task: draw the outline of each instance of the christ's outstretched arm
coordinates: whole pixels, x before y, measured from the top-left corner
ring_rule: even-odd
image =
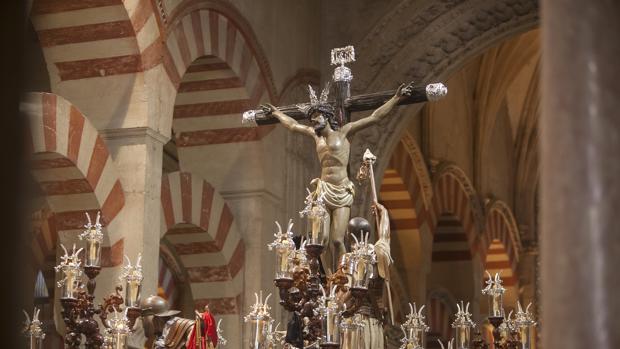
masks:
[[[294,119],[283,113],[274,106],[270,104],[265,104],[260,106],[266,115],[272,115],[277,118],[284,127],[293,131],[314,137],[316,137],[316,134],[313,128],[301,124]]]
[[[380,107],[378,108],[369,116],[353,122],[348,123],[342,127],[342,131],[345,135],[349,135],[369,126],[375,124],[387,116],[391,110],[395,107],[402,97],[410,95],[413,91],[413,82],[407,85],[401,84],[397,90],[395,95],[386,102]]]

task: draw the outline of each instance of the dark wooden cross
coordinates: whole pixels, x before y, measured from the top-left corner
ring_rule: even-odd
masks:
[[[352,112],[373,110],[379,107],[395,95],[396,90],[392,90],[354,96],[350,96],[350,84],[352,77],[350,69],[343,65],[355,60],[353,46],[349,46],[332,50],[332,65],[340,65],[334,70],[333,83],[335,86],[335,99],[329,102],[334,108],[336,112],[336,117],[341,125],[350,121],[350,113]],[[435,83],[423,86],[414,86],[412,93],[401,98],[398,105],[405,105],[437,100],[445,96],[447,89],[442,83]],[[259,125],[265,125],[277,123],[278,119],[270,115],[266,115],[260,110],[253,110],[244,114],[244,120],[248,119],[247,115]],[[289,105],[276,108],[295,120],[302,120],[307,117],[305,113],[299,109],[297,105]]]

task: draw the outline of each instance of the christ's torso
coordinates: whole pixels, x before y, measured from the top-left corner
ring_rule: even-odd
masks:
[[[350,144],[345,135],[338,131],[333,131],[316,138],[316,148],[322,170],[321,175],[321,179],[329,183],[336,184],[340,184],[344,179],[348,178],[347,171],[347,167],[349,159],[350,149]]]

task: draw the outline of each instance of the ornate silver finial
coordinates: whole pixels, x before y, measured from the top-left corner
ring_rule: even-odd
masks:
[[[377,158],[371,151],[367,148],[364,154],[363,155],[363,161],[366,162],[373,164],[376,162]]]
[[[30,318],[28,314],[25,310],[22,310],[26,318],[24,322],[24,332],[27,336],[31,337],[31,343],[37,340],[41,341],[45,338],[45,334],[42,327],[42,323],[39,319],[40,309],[35,307],[34,310],[32,320]]]
[[[95,225],[94,223],[93,225],[89,214],[86,211],[86,215],[88,223],[84,225],[85,231],[79,235],[79,240],[92,240],[101,243],[103,240],[102,226],[100,222],[101,214],[100,212],[97,213]]]
[[[502,285],[502,281],[500,277],[500,272],[496,273],[494,279],[488,271],[485,271],[489,278],[486,282],[486,287],[482,290],[482,294],[489,296],[489,316],[496,317],[504,317],[503,300],[503,295],[506,290]]]
[[[353,78],[350,68],[346,67],[345,64],[355,61],[355,54],[354,47],[351,45],[339,48],[335,48],[331,50],[331,65],[340,65],[334,69],[333,80],[337,82],[341,81],[350,82]]]
[[[401,325],[401,329],[403,333],[404,336],[401,340],[402,345],[398,348],[401,349],[406,349],[410,348],[417,349],[424,349],[418,343],[419,341],[417,337],[417,333],[414,331],[407,333],[407,331],[403,325]]]
[[[242,124],[246,124],[255,123],[256,121],[256,115],[260,112],[257,110],[247,110],[249,111],[245,111],[242,115]]]
[[[410,313],[406,317],[407,320],[400,326],[405,336],[401,341],[403,344],[400,348],[406,348],[423,349],[424,333],[429,331],[430,327],[425,324],[425,317],[422,312],[425,306],[424,305],[418,310],[415,303],[409,303]]]
[[[141,262],[142,255],[139,252],[135,266],[133,266],[128,256],[126,254],[124,257],[127,263],[127,264],[123,265],[121,273],[119,276],[119,281],[133,281],[140,282],[143,280],[143,276]]]
[[[292,220],[290,218],[286,232],[283,231],[278,221],[275,222],[278,228],[278,232],[274,234],[275,240],[267,245],[269,250],[275,250],[276,254],[276,279],[292,279],[291,268],[291,256],[294,252],[296,247],[293,238],[293,230],[292,232],[293,224]]]
[[[496,273],[494,279],[488,271],[485,271],[489,278],[486,282],[486,287],[482,290],[482,294],[488,295],[494,297],[502,295],[505,291],[505,289],[502,285],[503,282],[500,277],[500,272]]]
[[[344,47],[339,48],[335,48],[331,50],[331,65],[343,65],[355,61],[355,53],[353,45],[349,45]]]
[[[334,285],[329,293],[326,292],[322,285],[319,285],[320,290],[322,295],[319,299],[319,303],[318,307],[314,311],[314,315],[320,315],[321,319],[325,319],[333,321],[332,325],[337,326],[337,319],[333,315],[338,314],[339,309],[339,305],[336,299],[336,291],[337,285]]]
[[[122,311],[117,311],[117,308],[112,308],[114,309],[112,318],[106,320],[106,323],[113,333],[129,333],[131,330],[130,326],[130,322],[127,316],[128,309],[126,308]]]
[[[514,324],[519,328],[531,326],[535,326],[536,322],[534,319],[533,315],[529,310],[532,304],[533,303],[529,303],[524,312],[520,302],[517,302],[517,312],[515,317]]]
[[[449,340],[447,343],[447,348],[444,345],[440,339],[437,339],[442,349],[452,349],[454,348],[454,339]]]
[[[293,240],[293,236],[294,234],[292,230],[294,224],[290,218],[289,220],[286,232],[284,233],[280,224],[278,221],[274,221],[278,228],[278,232],[274,233],[275,240],[267,245],[269,250],[278,249],[295,249],[295,244]]]
[[[271,320],[268,325],[266,329],[266,335],[265,348],[275,348],[281,346],[279,345],[284,345],[284,339],[286,335],[286,331],[279,330],[280,323],[276,324],[275,328],[272,326],[275,320]]]
[[[363,156],[363,160],[358,172],[356,176],[357,179],[360,183],[370,178],[371,174],[371,168],[377,160],[376,156],[367,148]]]
[[[123,265],[119,279],[120,282],[124,282],[125,286],[125,307],[138,307],[140,302],[141,285],[143,278],[143,272],[141,264],[141,254],[139,253],[135,264],[133,267],[130,260],[126,255],[124,256],[127,263]]]
[[[63,279],[57,282],[57,287],[62,287],[69,282],[69,288],[76,287],[79,282],[79,278],[82,274],[80,267],[81,267],[81,262],[79,256],[83,249],[81,248],[77,250],[75,244],[73,246],[72,252],[70,255],[69,253],[63,244],[60,244],[64,252],[64,255],[60,257],[61,263],[54,268],[56,272],[63,271],[64,275]]]
[[[127,316],[128,308],[121,312],[114,307],[113,310],[113,317],[106,320],[106,328],[104,334],[104,344],[103,348],[125,348],[127,344],[127,339],[131,331],[130,321]]]
[[[271,321],[271,316],[270,312],[271,308],[268,304],[268,301],[271,296],[271,292],[263,301],[263,294],[260,290],[260,296],[255,291],[255,302],[250,308],[250,312],[244,317],[244,321],[247,322],[253,320]]]
[[[431,83],[433,84],[428,84],[426,87],[426,91],[427,99],[430,101],[436,101],[441,99],[447,95],[448,90],[446,86],[442,83]]]
[[[455,319],[452,324],[452,328],[463,327],[475,327],[475,325],[471,318],[472,314],[467,311],[470,305],[469,301],[465,307],[463,301],[459,303],[461,304],[457,303],[457,312],[455,316]]]
[[[425,316],[421,313],[425,307],[425,304],[417,310],[416,303],[409,303],[410,313],[406,315],[406,320],[403,324],[405,328],[418,330],[422,332],[429,332],[430,328],[425,322]]]
[[[354,257],[365,258],[371,261],[372,264],[376,263],[376,256],[375,249],[374,245],[368,242],[370,232],[365,232],[367,233],[362,232],[361,239],[358,240],[356,236],[352,234],[351,235],[355,242],[352,246],[352,252]]]
[[[327,208],[324,201],[324,193],[317,194],[316,192],[312,192],[306,187],[308,194],[304,200],[305,206],[303,210],[299,212],[301,218],[302,217],[306,216],[309,218],[317,218],[323,220],[327,219],[328,215]]]

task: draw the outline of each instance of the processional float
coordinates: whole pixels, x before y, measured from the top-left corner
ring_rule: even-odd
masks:
[[[243,121],[261,125],[279,122],[291,130],[311,136],[317,141],[323,174],[313,181],[314,191],[309,191],[301,215],[308,219],[312,229],[298,246],[294,241],[293,224],[289,223],[284,231],[278,222],[274,241],[267,246],[276,253],[275,284],[279,291],[279,304],[292,315],[285,330],[280,330],[270,313],[269,296],[256,294],[256,301],[245,318],[250,349],[285,348],[332,348],[355,349],[383,348],[383,325],[389,320],[395,326],[390,293],[390,228],[388,210],[378,202],[373,167],[376,157],[367,149],[357,176],[358,181],[370,180],[375,221],[376,241],[371,243],[371,224],[361,216],[349,219],[350,207],[353,201],[354,187],[346,172],[349,160],[348,136],[385,118],[395,106],[437,100],[446,95],[447,89],[441,82],[418,87],[414,84],[402,85],[396,90],[351,97],[350,86],[353,76],[346,64],[356,60],[353,46],[332,50],[332,64],[336,66],[332,79],[336,91],[334,100],[329,99],[329,86],[323,89],[319,97],[310,86],[310,102],[277,108],[269,105],[243,113]],[[219,322],[214,330],[214,320],[207,307],[192,320],[177,317],[179,311],[169,310],[165,301],[154,295],[140,302],[142,274],[140,259],[133,266],[128,258],[120,279],[126,288],[123,298],[121,286],[98,307],[94,306],[95,279],[101,269],[101,246],[103,239],[99,217],[94,225],[87,216],[86,230],[79,238],[86,240],[85,256],[81,257],[83,249],[74,247],[70,254],[63,245],[65,253],[56,269],[63,274],[59,285],[66,329],[64,337],[66,348],[80,348],[83,339],[86,348],[124,349],[138,317],[146,324],[152,321],[156,328],[152,349],[175,348],[206,349],[225,344]],[[497,273],[494,278],[490,276],[482,293],[489,296],[489,322],[493,327],[492,343],[495,348],[531,349],[535,322],[528,306],[524,311],[519,303],[515,317],[504,315],[502,281]],[[475,326],[468,306],[460,302],[453,325],[455,337],[446,344],[448,349],[490,348],[478,330],[473,337],[471,333]],[[421,349],[426,345],[425,334],[428,330],[423,313],[424,305],[418,309],[414,303],[400,327],[403,333],[401,349]],[[35,309],[31,320],[27,313],[24,332],[30,339],[30,348],[41,348],[45,335],[39,316],[39,310]],[[371,116],[351,122],[349,113],[375,109]],[[304,126],[296,121],[309,117],[314,127]],[[104,329],[102,334],[94,315],[99,316]],[[349,248],[345,249],[345,233],[350,238]],[[328,275],[320,273],[321,259]],[[83,283],[83,273],[88,277],[87,284]]]
[[[269,296],[264,298],[261,291],[246,318],[248,343],[250,349],[277,348],[332,348],[357,349],[384,348],[383,324],[389,322],[395,326],[389,286],[389,268],[393,261],[390,255],[390,228],[388,210],[378,202],[373,167],[376,157],[367,148],[357,177],[359,181],[370,179],[373,212],[375,219],[376,242],[370,243],[371,224],[361,217],[348,218],[355,189],[345,172],[349,161],[349,143],[347,137],[357,131],[385,119],[394,106],[438,100],[447,94],[447,89],[442,83],[436,83],[420,86],[414,84],[402,85],[396,90],[351,97],[350,86],[353,76],[350,68],[344,65],[355,60],[355,52],[352,46],[332,50],[331,63],[336,66],[331,82],[335,90],[335,99],[329,99],[330,83],[318,95],[309,85],[310,103],[279,107],[267,104],[243,114],[242,122],[263,125],[278,122],[290,130],[314,138],[322,170],[321,177],[312,181],[313,190],[309,190],[301,216],[308,219],[311,230],[297,245],[294,240],[293,225],[290,221],[285,231],[278,222],[274,241],[267,246],[275,252],[275,285],[278,289],[279,303],[291,316],[285,330],[280,330],[270,313]],[[531,349],[534,321],[531,314],[519,305],[516,317],[504,317],[502,301],[503,288],[501,278],[497,275],[488,281],[483,293],[489,296],[491,309],[488,319],[493,328],[493,348]],[[449,349],[490,348],[478,330],[473,337],[471,332],[475,327],[468,306],[460,302],[453,324],[455,338],[446,344]],[[403,333],[401,349],[421,349],[426,345],[425,334],[428,330],[423,313],[424,305],[418,310],[414,302],[400,327]],[[376,109],[369,117],[350,122],[350,112]],[[308,119],[312,127],[298,123],[303,119]],[[343,211],[349,224],[341,224]],[[321,274],[321,261],[325,272]],[[338,240],[346,235],[348,239]]]

